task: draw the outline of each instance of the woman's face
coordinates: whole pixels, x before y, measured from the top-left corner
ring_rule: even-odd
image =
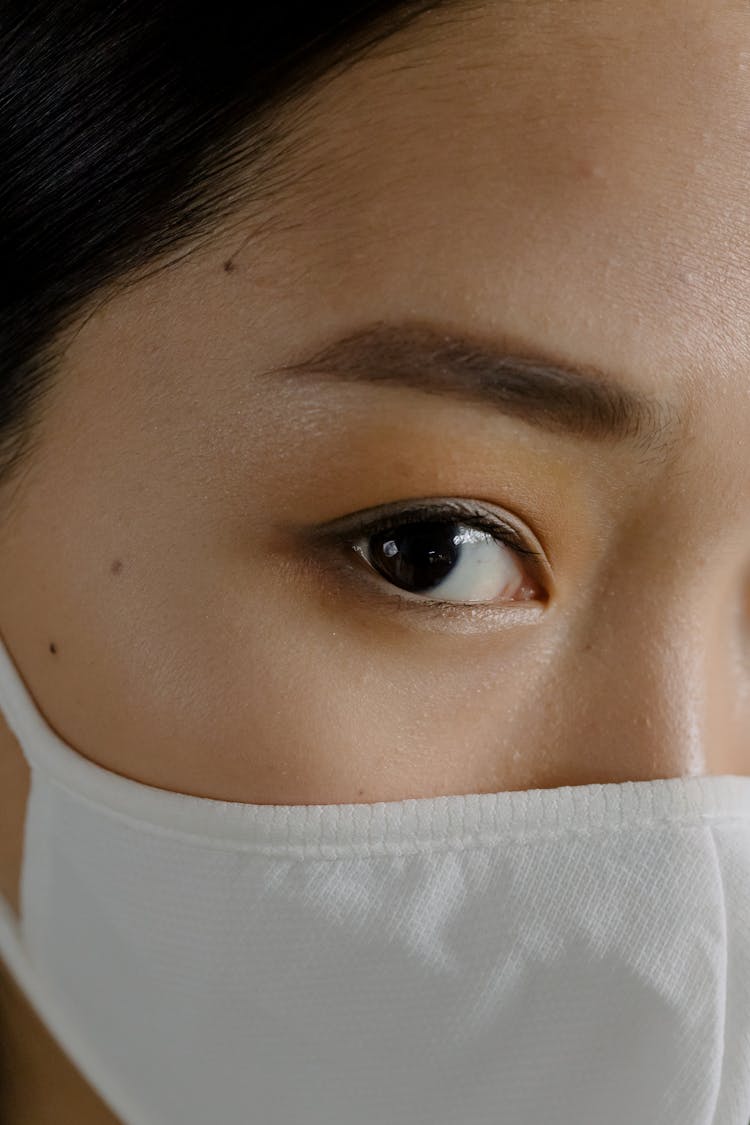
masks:
[[[362,802],[711,773],[750,774],[750,140],[750,18],[735,4],[604,0],[600,3],[449,5],[322,87],[297,121],[281,187],[260,218],[249,210],[215,241],[97,307],[69,343],[30,470],[7,496],[0,552],[0,622],[7,647],[50,726],[83,755],[138,781],[199,796],[265,804]],[[405,529],[416,507],[438,508],[451,499],[500,522],[498,536],[478,530],[453,558],[447,528]],[[392,584],[343,538],[378,548],[386,573],[436,574],[431,594]],[[503,355],[586,368],[589,394],[535,367],[502,366]],[[400,515],[391,537],[358,529],[385,508]],[[504,524],[541,558],[524,556],[498,538]],[[625,421],[626,399],[642,400],[639,419]],[[476,520],[453,516],[467,539]]]

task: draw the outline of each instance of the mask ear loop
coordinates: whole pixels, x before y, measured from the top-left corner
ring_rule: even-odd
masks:
[[[43,762],[56,750],[57,737],[37,705],[30,690],[0,634],[0,710],[17,741],[29,767],[33,766],[41,753]],[[35,752],[34,747],[42,747]]]
[[[59,1046],[89,1084],[116,1115],[122,1118],[123,1125],[157,1125],[112,1078],[106,1067],[101,1064],[61,1010],[54,996],[45,986],[28,955],[23,943],[21,925],[14,911],[4,896],[0,893],[0,953],[3,963],[43,1024],[53,1036]]]

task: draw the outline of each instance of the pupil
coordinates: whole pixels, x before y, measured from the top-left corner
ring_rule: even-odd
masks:
[[[447,521],[422,521],[377,532],[370,538],[369,559],[374,568],[393,584],[401,588],[417,593],[429,591],[447,577],[460,557],[461,545],[457,530],[462,525]]]

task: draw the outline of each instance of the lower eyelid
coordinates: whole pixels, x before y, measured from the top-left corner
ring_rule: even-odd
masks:
[[[546,602],[532,601],[522,604],[516,603],[463,605],[456,603],[442,603],[407,597],[380,583],[374,570],[371,580],[364,563],[361,570],[345,552],[345,547],[317,544],[312,556],[318,587],[328,589],[324,600],[328,607],[346,597],[349,607],[371,618],[373,614],[389,622],[393,628],[413,633],[434,633],[443,636],[479,636],[527,627],[540,621],[547,611]]]

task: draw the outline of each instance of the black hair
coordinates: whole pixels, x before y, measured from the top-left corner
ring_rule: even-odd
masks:
[[[42,405],[59,364],[63,335],[97,296],[149,275],[147,269],[198,236],[205,236],[275,169],[274,158],[285,140],[278,111],[325,77],[345,67],[444,0],[397,0],[357,3],[252,4],[166,0],[0,0],[0,490],[20,476],[33,454]]]

